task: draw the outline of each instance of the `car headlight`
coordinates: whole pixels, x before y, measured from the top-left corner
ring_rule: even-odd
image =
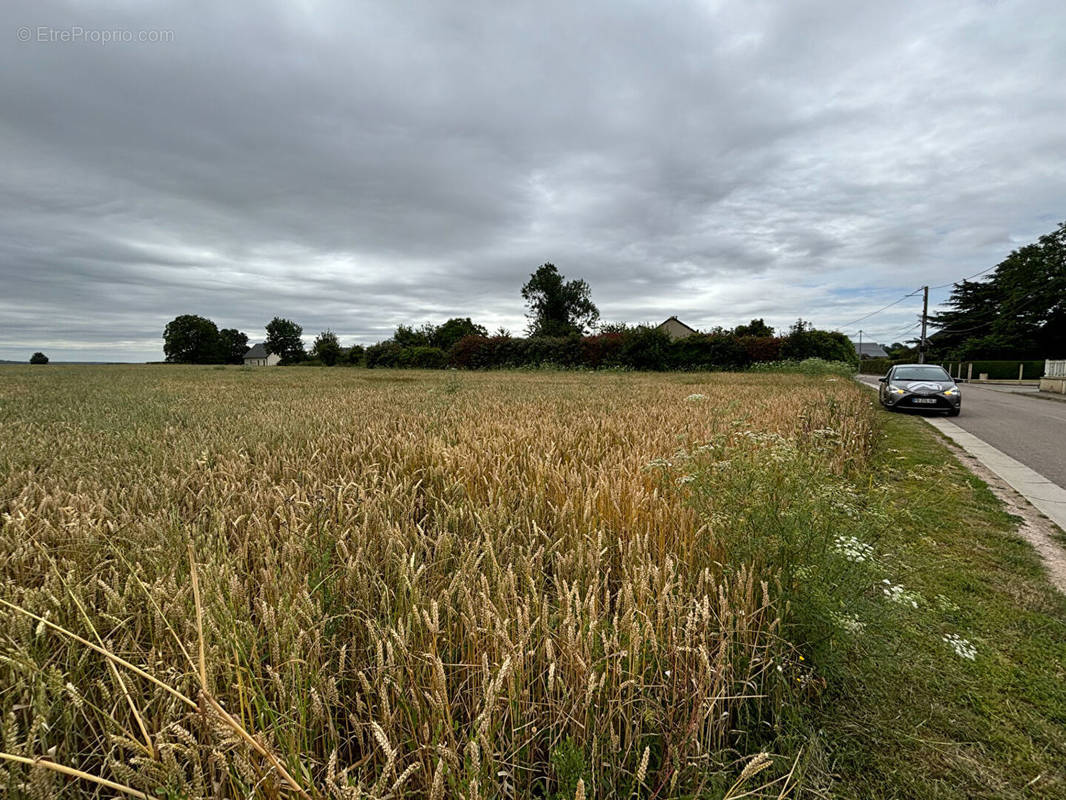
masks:
[[[958,396],[960,393],[958,388],[954,386],[950,388],[943,391],[943,395],[951,397]]]
[[[903,388],[889,384],[888,388],[888,392],[891,394],[901,396],[905,394],[905,390]]]

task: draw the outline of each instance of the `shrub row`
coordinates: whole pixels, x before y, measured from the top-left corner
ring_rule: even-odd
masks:
[[[642,326],[623,331],[587,336],[517,338],[508,336],[469,335],[456,342],[447,353],[439,348],[403,346],[391,340],[367,348],[367,367],[400,367],[480,369],[545,367],[601,369],[606,368],[641,370],[742,370],[755,363],[802,360],[812,358],[854,364],[854,348],[842,334],[810,330],[795,331],[786,337],[735,336],[725,333],[699,334],[673,341],[662,331]]]
[[[448,359],[446,353],[441,348],[429,346],[403,346],[394,341],[390,340],[368,347],[366,353],[366,367],[440,369],[448,366]]]

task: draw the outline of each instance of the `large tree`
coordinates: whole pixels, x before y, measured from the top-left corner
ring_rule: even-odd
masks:
[[[236,329],[222,329],[219,333],[219,346],[220,362],[232,364],[242,364],[244,355],[248,349],[248,336]]]
[[[545,263],[532,274],[530,279],[522,288],[521,292],[529,310],[527,316],[529,320],[528,333],[532,336],[564,336],[572,334],[582,335],[594,328],[600,313],[590,297],[590,286],[582,279],[566,281],[553,264]]]
[[[302,327],[291,320],[276,317],[266,326],[267,336],[265,342],[265,348],[268,352],[279,356],[282,364],[288,364],[304,360],[306,356],[302,340]]]
[[[163,334],[165,359],[170,363],[203,364],[216,363],[220,360],[220,340],[218,328],[213,321],[197,315],[180,315],[167,324]]]
[[[32,354],[29,361],[30,364],[41,365],[50,363],[48,358],[43,352],[39,352],[39,351]]]
[[[978,281],[966,280],[957,283],[948,302],[949,310],[932,316],[931,322],[938,330],[929,338],[934,357],[965,359],[1017,359],[1055,357],[1062,352],[1066,341],[1066,223],[1062,223],[1057,230],[1043,236],[1036,242],[1015,250],[995,268],[991,275]]]

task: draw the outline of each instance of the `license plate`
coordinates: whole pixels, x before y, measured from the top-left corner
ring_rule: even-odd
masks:
[[[934,398],[916,398],[912,401],[917,404],[936,404],[937,400]]]

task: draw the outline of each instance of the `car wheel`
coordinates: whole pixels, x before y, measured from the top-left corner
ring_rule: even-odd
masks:
[[[948,411],[946,416],[952,417],[956,417],[960,415],[961,410],[960,408],[956,408]]]

